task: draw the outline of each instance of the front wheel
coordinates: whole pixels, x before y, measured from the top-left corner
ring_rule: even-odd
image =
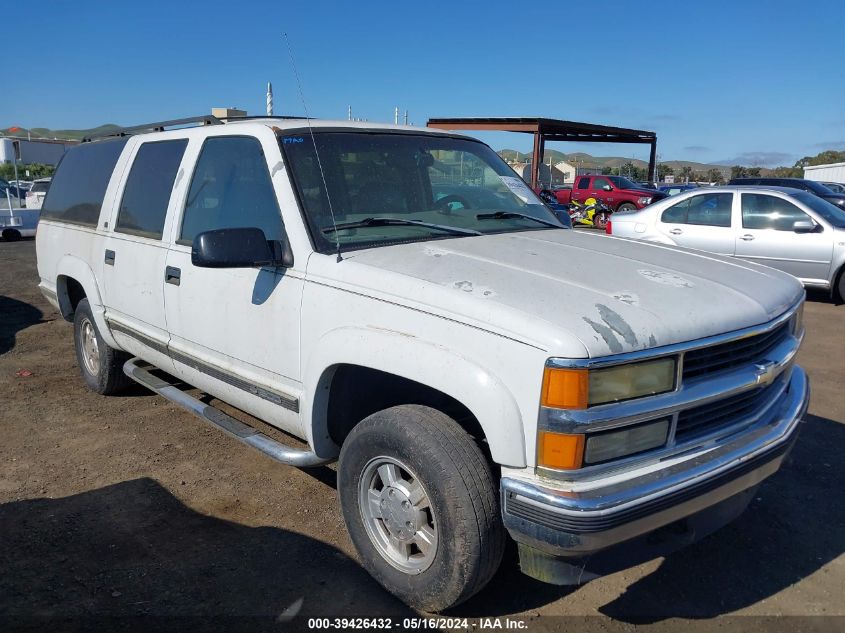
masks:
[[[593,220],[593,226],[598,229],[605,230],[608,220],[609,214],[606,212],[599,212],[594,215]]]
[[[490,466],[476,443],[455,421],[439,411],[419,405],[403,405],[377,412],[358,424],[343,443],[338,470],[338,488],[345,523],[364,567],[389,591],[413,607],[427,611],[440,611],[464,601],[482,589],[498,569],[504,549],[504,533],[499,512],[498,496]]]
[[[11,242],[19,241],[22,237],[20,232],[15,229],[7,229],[2,232],[2,236],[4,240]]]
[[[626,202],[619,205],[616,210],[618,212],[623,212],[636,210],[637,208],[635,204],[628,202]]]

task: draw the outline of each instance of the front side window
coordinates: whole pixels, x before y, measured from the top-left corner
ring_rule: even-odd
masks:
[[[662,223],[681,224],[720,227],[731,227],[731,213],[733,193],[709,193],[692,196],[681,201],[664,211],[661,217]]]
[[[313,138],[306,130],[300,134],[291,133],[279,139],[317,251],[328,252],[338,247],[358,248],[432,239],[521,230],[564,228],[542,202],[499,156],[484,144],[471,140],[437,135],[315,130]]]
[[[764,230],[769,229],[781,231],[793,231],[793,226],[796,221],[812,221],[810,217],[798,207],[785,199],[771,195],[742,193],[742,218],[743,228]]]
[[[593,189],[600,190],[607,186],[611,186],[609,180],[605,178],[594,178],[593,183]]]
[[[268,240],[279,240],[282,235],[282,223],[280,211],[263,150],[259,141],[255,137],[221,136],[208,138],[204,143],[195,169],[186,201],[179,243],[191,244],[198,233],[210,230],[229,228],[260,228]]]
[[[187,143],[186,138],[177,140],[143,143],[138,150],[131,168],[123,193],[115,226],[115,232],[134,234],[155,239],[161,239],[170,198],[175,180]]]

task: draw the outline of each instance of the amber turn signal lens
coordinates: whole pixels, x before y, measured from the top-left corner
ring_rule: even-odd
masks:
[[[564,434],[547,431],[540,431],[538,438],[538,456],[537,463],[539,467],[567,470],[576,469],[582,467],[585,442],[585,436]]]
[[[589,377],[586,369],[563,369],[546,367],[544,372],[541,401],[542,406],[554,408],[569,409],[585,409],[588,405]]]

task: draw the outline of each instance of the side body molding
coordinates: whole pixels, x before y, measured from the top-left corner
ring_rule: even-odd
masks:
[[[500,464],[518,468],[527,466],[522,418],[515,399],[503,382],[482,366],[438,344],[395,331],[372,327],[342,327],[328,332],[316,342],[303,373],[304,393],[314,395],[302,403],[302,420],[310,443],[317,455],[324,457],[338,454],[338,448],[330,438],[327,429],[327,414],[328,398],[334,371],[341,364],[357,365],[389,373],[427,385],[456,399],[468,408],[478,420],[487,438],[493,459]]]

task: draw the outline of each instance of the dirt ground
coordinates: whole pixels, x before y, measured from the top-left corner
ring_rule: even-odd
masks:
[[[158,396],[138,388],[118,397],[102,397],[87,391],[79,377],[72,346],[72,329],[39,294],[33,241],[0,244],[0,628],[56,629],[56,622],[83,630],[104,630],[104,619],[128,629],[152,629],[176,622],[179,630],[235,628],[234,624],[286,625],[285,613],[309,617],[391,617],[395,623],[415,614],[380,588],[361,568],[341,520],[332,468],[305,471],[281,466],[241,445]],[[488,589],[449,615],[468,618],[513,617],[528,623],[528,630],[555,622],[554,628],[629,630],[634,622],[662,630],[693,629],[720,616],[845,616],[845,460],[845,400],[841,397],[845,376],[845,306],[836,306],[821,294],[813,294],[806,306],[807,337],[799,361],[810,373],[813,391],[810,413],[789,462],[763,485],[748,511],[736,522],[688,549],[572,589],[544,585],[520,574],[512,552]],[[845,627],[845,618],[809,618],[812,630]],[[743,627],[768,631],[782,620],[748,617]],[[307,629],[301,616],[288,625]],[[738,619],[725,617],[719,627]]]

